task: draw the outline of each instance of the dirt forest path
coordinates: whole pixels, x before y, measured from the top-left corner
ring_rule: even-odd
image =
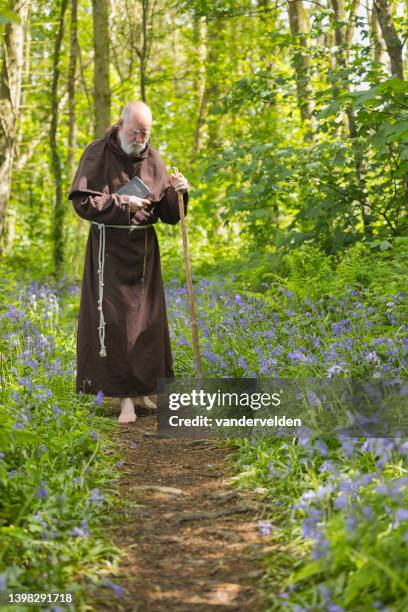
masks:
[[[238,491],[233,488],[229,480],[232,474],[226,458],[229,451],[220,448],[215,440],[162,439],[155,436],[156,418],[154,414],[145,412],[134,425],[121,426],[117,436],[123,452],[123,474],[120,484],[120,496],[126,503],[116,519],[118,524],[109,527],[111,539],[125,554],[120,569],[120,576],[111,579],[125,588],[124,595],[119,598],[109,588],[98,592],[93,602],[96,610],[107,610],[151,612],[207,612],[211,610],[235,610],[257,612],[265,611],[268,607],[259,588],[259,580],[262,574],[262,557],[274,548],[271,536],[263,536],[256,522],[262,517],[263,507],[260,494]]]

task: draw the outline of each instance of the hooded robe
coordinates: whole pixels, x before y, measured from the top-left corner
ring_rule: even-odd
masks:
[[[154,393],[158,379],[174,377],[158,240],[153,225],[159,220],[173,225],[179,221],[178,195],[173,187],[165,165],[158,152],[148,143],[143,153],[128,155],[121,147],[117,138],[118,124],[106,130],[105,137],[90,143],[84,150],[68,196],[77,214],[91,223],[86,248],[77,331],[77,363],[76,392],[97,394],[101,390],[107,397],[132,397]],[[128,196],[114,193],[136,175],[150,188],[149,203],[146,209],[131,214]],[[104,251],[103,264],[103,298],[101,301],[100,273],[101,251]],[[100,337],[101,317],[98,303],[102,304],[104,339]],[[183,194],[185,215],[187,211],[188,193]],[[106,347],[106,356],[101,356],[101,341]],[[112,227],[123,225],[127,228]]]

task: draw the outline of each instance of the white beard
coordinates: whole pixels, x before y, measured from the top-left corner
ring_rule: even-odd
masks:
[[[125,135],[119,129],[118,134],[121,148],[129,155],[136,154],[140,153],[146,148],[147,144],[129,143]]]

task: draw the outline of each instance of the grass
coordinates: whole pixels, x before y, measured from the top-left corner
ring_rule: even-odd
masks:
[[[95,397],[74,394],[75,323],[78,306],[78,288],[20,281],[5,271],[0,289],[2,326],[0,469],[0,590],[72,591],[84,610],[93,584],[113,573],[120,554],[106,538],[102,528],[120,501],[115,498],[120,459],[113,443],[114,426]],[[236,451],[231,457],[235,470],[236,486],[261,489],[269,507],[258,528],[277,545],[277,553],[266,557],[263,584],[268,593],[271,610],[352,610],[387,610],[399,612],[408,608],[408,585],[405,569],[408,559],[408,448],[406,438],[319,437],[314,431],[295,436],[234,439]],[[407,379],[408,342],[406,276],[400,254],[386,253],[373,260],[372,253],[355,247],[335,263],[312,251],[306,259],[297,253],[277,272],[244,281],[242,273],[200,279],[195,286],[204,371],[207,377],[280,377],[305,380],[309,377],[329,381],[334,377],[357,377],[404,389]],[[176,281],[166,281],[169,322],[177,377],[194,376],[186,289]],[[390,273],[390,285],[380,280],[379,271]]]

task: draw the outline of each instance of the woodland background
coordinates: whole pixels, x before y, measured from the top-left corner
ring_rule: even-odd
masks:
[[[387,250],[405,240],[408,223],[408,163],[407,86],[404,80],[408,58],[407,2],[342,0],[312,1],[187,1],[175,3],[152,0],[131,3],[124,0],[33,2],[18,0],[1,9],[2,32],[0,102],[0,234],[3,254],[18,265],[45,273],[80,275],[83,251],[78,247],[78,237],[85,238],[89,226],[75,216],[67,195],[83,147],[117,121],[122,106],[131,99],[143,99],[153,108],[154,122],[151,140],[169,164],[178,166],[191,182],[190,228],[194,264],[247,260],[251,253],[264,259],[266,272],[283,270],[282,256],[304,244],[332,256],[359,242],[372,251]],[[179,231],[165,227],[164,252],[174,253]]]
[[[382,402],[383,412],[404,420],[407,413],[408,349],[408,100],[407,71],[408,3],[396,0],[271,0],[186,0],[176,3],[160,0],[64,0],[51,2],[16,0],[1,3],[0,155],[0,591],[74,591],[79,602],[89,603],[100,578],[111,574],[121,556],[104,524],[132,500],[116,498],[124,461],[116,449],[116,423],[102,390],[96,397],[75,394],[76,320],[88,224],[76,216],[67,195],[82,149],[117,120],[124,103],[143,98],[153,109],[152,141],[170,167],[175,164],[191,182],[187,220],[204,375],[214,377],[349,378],[368,382],[367,397],[378,401],[377,384],[399,390],[397,411]],[[239,487],[261,490],[266,509],[258,526],[263,537],[272,539],[273,552],[265,558],[262,585],[272,609],[295,612],[376,610],[400,612],[408,610],[408,433],[377,438],[362,428],[361,437],[321,436],[313,429],[293,437],[234,440],[234,483]],[[158,224],[176,377],[194,377],[190,322],[179,225]],[[119,571],[108,585],[116,594],[133,588]],[[304,397],[313,418],[321,404],[315,392]]]

